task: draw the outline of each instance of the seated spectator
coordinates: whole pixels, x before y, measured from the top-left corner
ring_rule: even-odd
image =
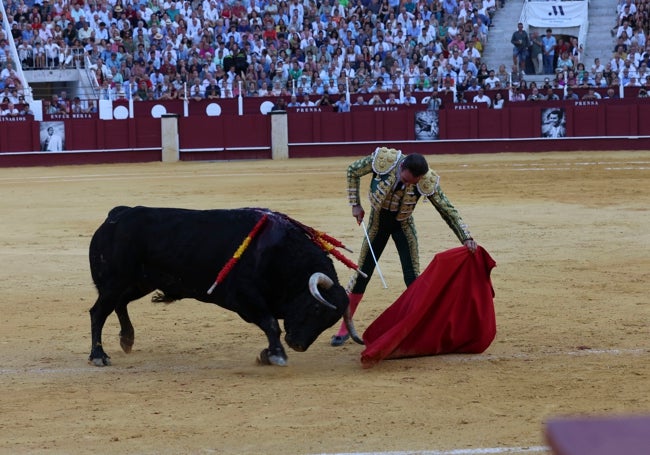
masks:
[[[76,114],[80,114],[84,112],[84,107],[81,102],[80,98],[78,96],[74,97],[71,106],[71,113]]]
[[[502,95],[501,92],[497,92],[495,95],[494,99],[493,104],[492,103],[494,109],[502,109],[504,105],[504,100]]]
[[[218,84],[216,80],[212,77],[210,77],[208,85],[205,88],[205,97],[208,99],[216,99],[221,98],[221,89]]]
[[[496,75],[495,71],[493,70],[489,70],[488,76],[489,77],[485,78],[484,83],[488,89],[495,89],[497,84],[500,80]]]
[[[368,104],[371,105],[382,105],[385,103],[384,102],[378,93],[375,93],[369,101]]]
[[[354,104],[355,106],[368,105],[368,103],[367,103],[362,95],[358,95]]]
[[[549,86],[548,88],[547,86],[545,97],[546,100],[551,101],[560,100],[560,97],[554,92],[553,88]]]
[[[560,69],[563,71],[567,71],[574,68],[574,62],[570,55],[569,55],[568,51],[566,51],[561,53],[557,61],[556,68]]]
[[[567,87],[566,92],[563,98],[565,100],[573,100],[571,101],[579,100],[579,99],[578,95],[574,92],[572,87]]]
[[[30,104],[25,102],[24,98],[18,106],[17,104],[17,107],[19,111],[19,115],[23,116],[28,115],[34,115],[32,110]]]
[[[330,99],[329,93],[324,93],[320,99],[315,102],[316,107],[317,106],[332,106],[333,104]]]
[[[525,95],[521,91],[518,85],[517,84],[513,84],[509,91],[509,96],[508,100],[511,102],[516,102],[525,101],[526,99]]]
[[[472,102],[475,103],[485,103],[489,109],[490,106],[491,107],[492,102],[490,98],[486,95],[483,88],[479,88],[478,93],[473,97]]]
[[[595,90],[593,87],[589,87],[587,93],[584,94],[581,99],[591,101],[601,99],[601,95],[597,92]]]
[[[536,101],[545,100],[545,96],[538,91],[540,90],[536,87],[533,87],[531,91],[531,92],[526,99],[528,101]]]
[[[402,104],[409,106],[409,105],[413,105],[417,104],[417,99],[412,95],[410,89],[409,91],[408,89],[404,91],[404,96],[402,102]]]
[[[6,117],[8,116],[15,117],[20,115],[19,111],[12,102],[8,102],[5,109],[3,109],[0,113],[1,116]]]
[[[394,92],[391,92],[385,102],[385,104],[390,105],[396,105],[401,104],[401,101],[399,100]]]
[[[301,107],[310,107],[315,106],[315,104],[314,102],[310,100],[310,98],[308,94],[306,94],[303,96],[303,100],[301,103]]]
[[[190,96],[189,94],[190,99],[197,101],[203,100],[204,96],[201,89],[202,89],[201,85],[194,83],[190,88]]]
[[[287,107],[299,107],[300,105],[300,101],[299,103],[297,95],[292,95],[291,94],[290,101],[287,105]]]
[[[286,111],[287,105],[285,99],[281,97],[277,98],[271,110],[274,111]]]
[[[17,48],[18,55],[22,68],[30,68],[33,63],[33,49],[32,45],[28,42],[22,41]]]

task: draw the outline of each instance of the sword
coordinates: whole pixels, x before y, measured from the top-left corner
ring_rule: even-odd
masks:
[[[373,259],[379,276],[385,289],[387,288],[387,285],[384,278],[379,265],[378,262],[377,258],[372,247],[370,238],[369,237],[364,221],[361,221],[361,225],[363,229],[368,245],[370,251]]]

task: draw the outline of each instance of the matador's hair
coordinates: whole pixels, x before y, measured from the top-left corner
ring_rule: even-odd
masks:
[[[423,155],[417,153],[406,155],[406,157],[402,163],[402,168],[409,170],[414,177],[419,177],[424,175],[429,171],[429,167],[427,162]]]

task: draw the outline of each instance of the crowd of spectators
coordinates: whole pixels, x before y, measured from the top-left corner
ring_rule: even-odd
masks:
[[[97,0],[3,0],[22,69],[81,67],[88,64],[97,79],[99,99],[160,100],[182,98],[199,99],[244,96],[296,97],[288,104],[321,101],[324,94],[338,103],[343,94],[364,95],[367,103],[402,103],[417,92],[473,93],[471,99],[485,99],[485,91],[507,89],[509,102],[522,98],[517,92],[530,91],[521,62],[513,59],[513,68],[490,69],[481,60],[494,14],[503,3],[492,0],[221,0]],[[598,59],[586,69],[577,39],[555,39],[550,28],[543,38],[531,32],[529,52],[536,73],[549,75],[537,96],[546,96],[546,87],[611,87],[630,84],[647,85],[650,48],[645,39],[650,0],[619,0],[615,28],[616,48],[603,66]],[[0,35],[1,89],[13,103],[23,88],[8,56],[6,36]],[[497,108],[504,100],[487,99]]]
[[[22,68],[54,68],[84,65],[87,56],[101,88],[101,97],[132,97],[136,99],[171,99],[183,96],[194,98],[246,96],[303,95],[341,94],[347,90],[353,93],[390,92],[407,86],[414,91],[444,86],[445,77],[459,80],[475,76],[482,51],[487,42],[488,27],[496,8],[495,0],[473,3],[466,0],[282,0],[236,0],[229,2],[212,0],[174,1],[101,0],[97,2],[54,0],[30,5],[23,0],[6,0],[5,5]]]

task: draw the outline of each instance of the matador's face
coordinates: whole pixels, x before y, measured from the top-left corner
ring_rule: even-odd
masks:
[[[401,181],[405,184],[416,184],[421,180],[422,176],[415,177],[411,172],[411,171],[402,167],[400,169],[400,181]]]

